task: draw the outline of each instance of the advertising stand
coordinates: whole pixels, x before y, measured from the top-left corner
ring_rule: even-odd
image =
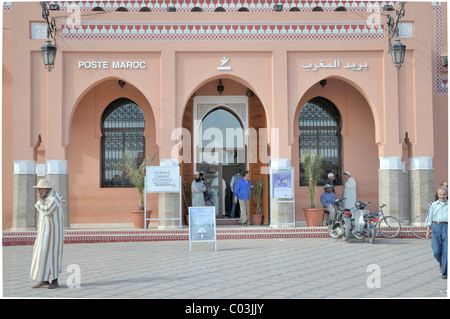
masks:
[[[146,166],[146,176],[144,181],[145,183],[144,188],[145,192],[144,197],[144,202],[145,212],[147,211],[146,198],[146,193],[179,193],[179,199],[180,197],[179,206],[179,218],[147,218],[146,214],[144,214],[144,228],[146,228],[147,221],[154,220],[179,220],[179,225],[182,229],[182,220],[181,216],[182,212],[182,194],[181,185],[180,166]]]
[[[189,244],[190,252],[192,249],[192,243],[197,242],[214,242],[215,251],[217,251],[216,234],[216,229],[215,206],[201,206],[195,207],[189,207]]]
[[[291,166],[290,168],[270,168],[270,192],[271,204],[276,205],[281,208],[280,206],[285,204],[292,207],[292,215],[289,211],[285,216],[285,221],[270,224],[271,228],[273,226],[286,225],[295,227],[295,211],[294,188],[294,170]],[[271,221],[273,220],[271,214]],[[292,220],[290,217],[290,214],[292,216]],[[280,216],[283,214],[277,214]]]

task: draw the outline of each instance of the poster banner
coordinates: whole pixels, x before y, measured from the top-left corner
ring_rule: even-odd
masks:
[[[293,198],[293,173],[292,169],[279,169],[272,171],[272,198]]]
[[[180,192],[180,166],[146,166],[146,193],[176,193]]]
[[[189,207],[189,238],[190,244],[193,242],[216,242],[216,229],[215,206],[202,206],[200,207]],[[216,250],[216,244],[215,247]]]

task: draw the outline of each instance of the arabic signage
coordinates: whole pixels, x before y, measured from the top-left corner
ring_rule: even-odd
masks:
[[[146,166],[146,193],[176,193],[180,191],[180,170],[179,166]]]
[[[302,68],[306,69],[308,72],[311,71],[316,71],[320,69],[339,69],[341,66],[341,61],[339,60],[334,60],[334,63],[324,63],[321,59],[320,62],[316,64],[308,63],[310,64],[302,64]],[[351,63],[347,62],[343,67],[346,69],[353,71],[359,71],[363,70],[367,72],[368,66],[367,62],[361,64]]]

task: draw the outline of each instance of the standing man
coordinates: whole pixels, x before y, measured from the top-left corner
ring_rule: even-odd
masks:
[[[58,288],[58,276],[61,272],[64,237],[64,218],[62,204],[66,201],[51,187],[48,179],[42,179],[32,188],[37,188],[37,194],[38,200],[35,206],[39,213],[39,217],[37,237],[34,245],[31,268],[30,278],[39,281],[30,288],[37,288],[46,287],[50,289]]]
[[[237,184],[234,195],[234,200],[237,204],[238,199],[241,211],[240,218],[240,224],[247,224],[248,222],[249,201],[251,196],[251,190],[255,188],[252,184],[249,178],[249,171],[245,171],[244,176]]]
[[[356,202],[357,195],[356,192],[356,183],[355,178],[351,177],[350,172],[345,172],[344,175],[345,186],[344,187],[344,192],[343,197],[345,198],[343,201],[343,207],[344,209],[348,209],[353,208]]]
[[[333,204],[336,199],[336,194],[332,191],[332,187],[329,183],[324,186],[325,192],[321,195],[320,200],[324,208],[324,211],[328,212],[327,226],[328,225],[329,225],[334,218],[335,216],[335,208]]]
[[[194,180],[193,180],[191,185],[192,199],[192,206],[205,206],[204,193],[206,191],[206,187],[204,181],[200,178],[200,174],[198,171],[194,172]]]
[[[329,184],[331,187],[331,192],[335,193],[335,186],[334,188],[335,182],[335,178],[334,174],[330,172],[329,174],[328,172],[328,178],[325,184]]]
[[[443,279],[447,279],[447,274],[448,260],[447,261],[448,252],[448,191],[446,187],[439,187],[437,193],[439,198],[437,201],[433,202],[430,208],[427,224],[426,238],[432,240],[431,245],[434,257],[439,263]]]
[[[239,209],[238,203],[235,201],[234,202],[235,187],[237,184],[243,177],[241,174],[241,169],[238,168],[236,171],[236,175],[233,176],[230,183],[231,192],[233,193],[232,198],[233,198],[232,203],[232,208],[230,216],[230,218],[234,218],[235,216],[236,207]]]

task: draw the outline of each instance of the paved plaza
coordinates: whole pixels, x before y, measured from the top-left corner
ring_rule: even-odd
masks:
[[[193,243],[191,252],[188,241],[163,241],[116,243],[66,244],[64,248],[63,269],[59,279],[60,288],[53,290],[43,288],[30,289],[29,271],[33,246],[3,246],[3,297],[8,298],[144,298],[193,299],[253,299],[342,298],[446,298],[447,280],[442,279],[431,251],[430,241],[415,239],[391,239],[377,238],[376,244],[362,243],[354,240],[350,243],[326,238],[288,238],[284,239],[262,239],[218,240],[216,252],[212,243]]]

